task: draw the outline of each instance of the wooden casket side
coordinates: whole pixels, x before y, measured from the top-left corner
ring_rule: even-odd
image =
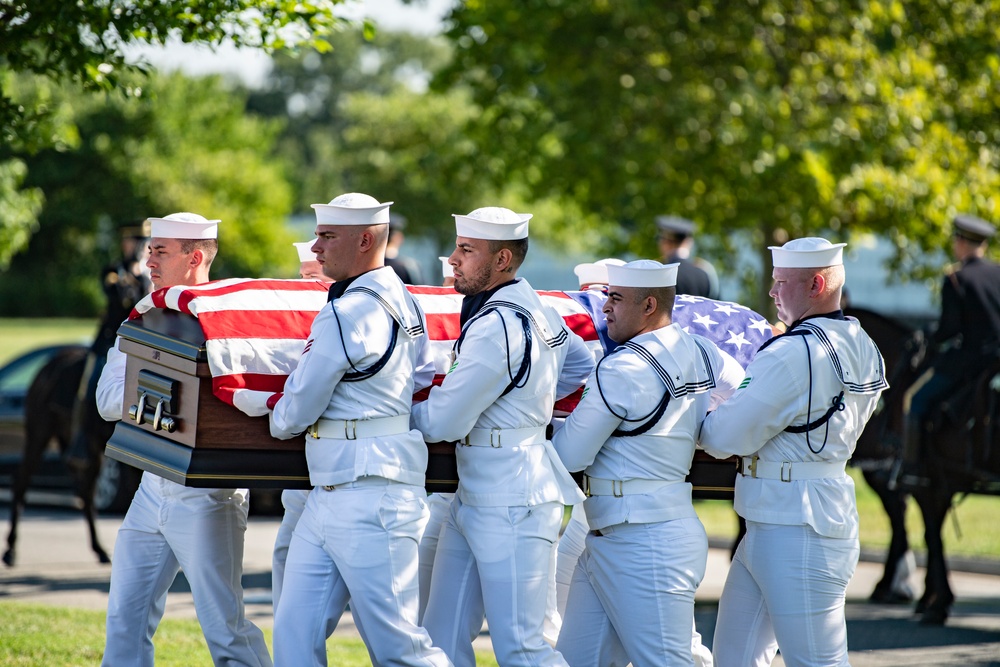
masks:
[[[287,441],[271,438],[267,417],[251,418],[214,396],[203,333],[196,318],[176,311],[156,309],[122,325],[119,331],[121,350],[127,354],[123,416],[106,448],[109,457],[188,486],[207,487],[309,488],[303,435]]]

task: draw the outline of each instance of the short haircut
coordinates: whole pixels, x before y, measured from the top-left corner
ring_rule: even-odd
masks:
[[[204,258],[204,263],[206,268],[210,267],[218,252],[218,243],[217,239],[179,239],[181,251],[186,254],[190,254],[196,249],[202,251]]]
[[[831,293],[838,290],[842,290],[846,281],[846,273],[843,265],[837,265],[819,269],[817,273],[823,275],[826,285],[827,292]]]
[[[509,250],[512,254],[511,269],[516,270],[521,266],[526,256],[529,246],[528,237],[515,240],[488,240],[488,250],[492,255],[505,248]]]
[[[672,286],[670,287],[636,288],[636,296],[635,303],[639,303],[648,296],[653,297],[657,303],[658,310],[664,313],[668,316],[672,317],[672,312],[676,295],[676,287]]]

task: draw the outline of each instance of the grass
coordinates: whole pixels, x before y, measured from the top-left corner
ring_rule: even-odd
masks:
[[[91,344],[97,331],[97,320],[91,319],[56,318],[40,319],[0,318],[0,365],[22,353],[38,347],[56,344],[71,343]]]
[[[955,499],[957,506],[947,520],[942,534],[946,555],[996,559],[1000,559],[1000,531],[995,530],[996,517],[1000,515],[1000,497],[975,495]],[[860,520],[860,540],[863,548],[887,549],[891,535],[889,522],[879,499],[855,469],[847,468],[855,481],[857,502]],[[733,539],[737,533],[736,516],[729,501],[713,500],[695,502],[696,509],[709,535],[716,538]],[[922,552],[925,548],[922,519],[916,504],[910,500],[906,516],[907,534],[912,548]]]
[[[80,667],[100,664],[105,640],[105,616],[103,612],[12,602],[0,602],[0,655],[0,665],[11,667]],[[154,638],[157,667],[188,667],[212,664],[199,624],[195,619],[165,619],[161,623]],[[362,640],[353,638],[335,638],[328,641],[328,664],[343,667],[359,667],[372,665]],[[476,652],[476,665],[496,666],[495,657],[489,652]],[[272,632],[270,628],[262,628],[270,650],[272,644]]]

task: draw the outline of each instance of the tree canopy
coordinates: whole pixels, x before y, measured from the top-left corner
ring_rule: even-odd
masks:
[[[40,189],[24,187],[25,165],[12,154],[31,154],[48,147],[72,143],[77,132],[65,115],[56,114],[44,98],[27,100],[11,95],[17,73],[29,73],[52,81],[71,82],[92,90],[116,90],[128,96],[142,96],[143,85],[130,72],[147,69],[143,64],[128,61],[128,47],[138,44],[163,44],[171,38],[217,46],[227,40],[239,46],[255,47],[270,51],[301,47],[329,50],[329,36],[347,23],[334,15],[334,7],[343,0],[187,0],[181,3],[158,0],[108,0],[104,2],[79,2],[60,0],[9,0],[0,4],[0,213],[0,269],[6,266],[13,254],[25,245],[36,225],[43,198]]]
[[[895,266],[904,275],[930,275],[923,253],[943,246],[948,222],[957,212],[968,211],[995,220],[1000,210],[1000,57],[1000,1],[880,0],[749,0],[745,2],[700,1],[666,6],[637,0],[526,0],[517,2],[468,2],[454,7],[447,35],[457,54],[436,82],[436,88],[468,87],[483,110],[475,137],[501,179],[523,179],[535,196],[564,193],[600,219],[599,231],[609,252],[625,250],[654,255],[655,215],[668,212],[700,222],[702,239],[720,256],[731,249],[733,231],[746,230],[756,248],[817,232],[844,239],[856,232],[877,231],[896,246]]]

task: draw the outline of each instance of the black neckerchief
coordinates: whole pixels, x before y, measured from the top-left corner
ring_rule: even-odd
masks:
[[[794,335],[793,331],[797,326],[806,321],[815,318],[825,318],[839,320],[846,320],[843,311],[839,309],[828,313],[812,315],[795,321],[789,326],[785,332],[766,341],[758,348],[758,353],[768,347],[774,342],[788,335]]]
[[[468,295],[463,298],[460,317],[460,325],[464,327],[467,321],[471,319],[485,304],[496,292],[505,287],[515,284],[518,281],[513,280],[503,283],[491,289],[472,295]]]
[[[819,318],[826,318],[838,320],[845,320],[846,318],[842,310],[838,310],[827,313],[812,315],[795,321],[788,327],[788,331],[790,331],[800,324],[810,319]]]
[[[328,297],[327,302],[330,302],[343,296],[352,283],[360,277],[369,271],[363,273],[343,280],[333,282],[328,291]]]

